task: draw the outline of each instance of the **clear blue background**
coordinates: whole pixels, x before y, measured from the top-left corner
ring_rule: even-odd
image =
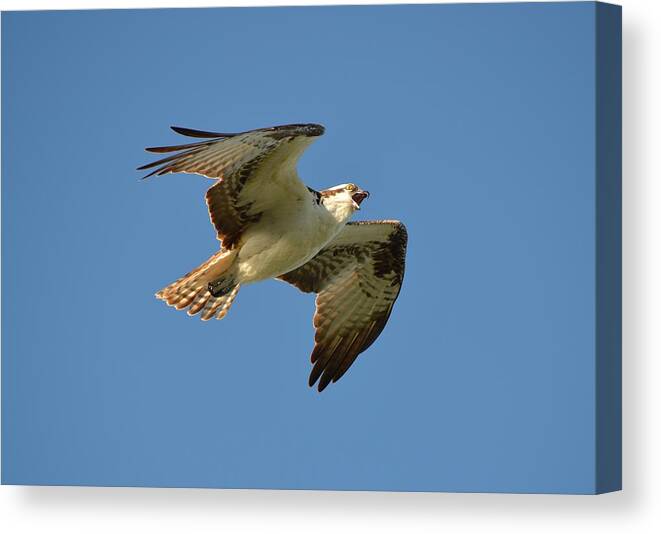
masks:
[[[4,483],[592,493],[595,479],[594,378],[594,4],[534,4],[4,13],[2,17],[2,341],[3,479]],[[140,183],[135,167],[150,160],[143,147],[181,142],[168,125],[232,131],[292,122],[321,122],[328,131],[303,157],[299,171],[310,187],[321,188],[351,180],[372,192],[359,218],[396,218],[405,222],[410,234],[405,285],[386,330],[343,379],[320,394],[307,387],[314,298],[275,280],[244,288],[226,320],[205,323],[162,305],[152,294],[208,257],[218,247],[202,196],[210,184],[205,178],[176,174]]]

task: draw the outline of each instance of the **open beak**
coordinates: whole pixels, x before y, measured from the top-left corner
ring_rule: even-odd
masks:
[[[370,196],[369,192],[367,191],[362,190],[352,194],[352,199],[355,205],[356,209],[360,209],[360,205],[364,200]]]

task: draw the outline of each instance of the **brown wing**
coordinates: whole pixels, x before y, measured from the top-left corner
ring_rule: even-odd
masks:
[[[178,152],[177,153],[138,168],[138,170],[154,169],[146,177],[180,172],[198,174],[218,181],[205,194],[211,220],[224,249],[232,249],[248,224],[258,221],[265,210],[288,209],[289,201],[311,194],[296,173],[297,160],[308,145],[317,137],[323,134],[324,127],[314,124],[293,124],[238,133],[217,133],[172,127],[177,133],[206,140],[189,144],[146,148],[147,151],[158,153]]]
[[[313,367],[309,381],[311,387],[319,380],[318,390],[322,391],[331,382],[339,380],[359,355],[373,343],[384,328],[399,294],[404,274],[407,233],[403,224],[397,221],[365,221],[348,223],[338,237],[307,263],[279,278],[298,287],[301,291],[317,293],[314,321],[315,331],[315,344],[311,357]]]

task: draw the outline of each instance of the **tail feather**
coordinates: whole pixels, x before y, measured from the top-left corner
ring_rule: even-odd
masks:
[[[194,315],[201,312],[201,320],[208,320],[214,317],[221,319],[226,315],[240,288],[240,284],[233,284],[226,293],[215,297],[209,290],[209,283],[224,275],[232,267],[233,257],[230,252],[222,251],[213,256],[197,268],[155,294],[156,297],[179,310],[189,308],[188,315]]]
[[[196,314],[202,310],[205,306],[211,295],[209,291],[201,291],[197,294],[195,298],[191,304],[189,309],[187,313],[192,316]]]
[[[213,318],[214,317],[219,320],[225,317],[239,290],[240,286],[238,283],[229,293],[219,297],[213,297],[207,290],[208,298],[201,310],[201,319],[205,321]],[[189,315],[193,315],[189,309]]]

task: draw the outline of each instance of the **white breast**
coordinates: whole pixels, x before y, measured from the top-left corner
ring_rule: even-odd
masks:
[[[337,235],[344,225],[336,220],[324,207],[312,203],[309,196],[301,199],[295,199],[286,208],[273,213],[266,214],[245,234],[238,256],[238,277],[242,284],[277,277],[298,267],[313,257],[329,242]]]

